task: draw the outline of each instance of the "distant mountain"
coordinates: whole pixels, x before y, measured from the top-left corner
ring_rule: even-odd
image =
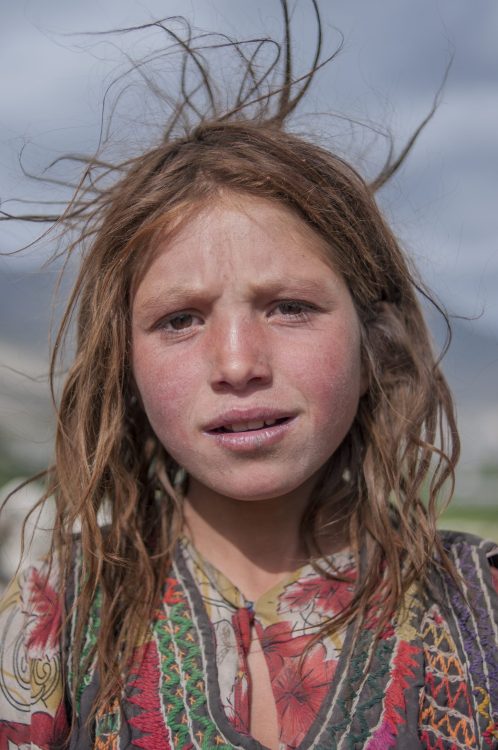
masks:
[[[45,270],[17,272],[9,270],[7,261],[0,259],[0,284],[0,340],[35,352],[45,358],[48,347],[48,334],[52,316],[56,322],[60,320],[63,304],[59,304],[54,307],[53,295],[58,275],[58,270]],[[71,281],[67,278],[61,288],[61,301],[67,296]]]
[[[442,361],[442,366],[457,401],[461,406],[498,405],[498,333],[494,336],[481,326],[479,320],[467,320],[453,317],[450,321],[452,333],[451,344]],[[434,338],[438,345],[437,351],[441,351],[446,331],[443,326],[441,318],[437,319],[431,314],[428,319]]]

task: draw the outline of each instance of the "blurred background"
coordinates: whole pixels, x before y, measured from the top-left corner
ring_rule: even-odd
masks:
[[[456,397],[463,449],[454,504],[441,521],[443,526],[459,528],[498,539],[498,141],[498,5],[495,0],[417,0],[355,0],[321,0],[326,52],[343,49],[321,73],[292,127],[345,156],[366,176],[374,176],[386,158],[389,144],[385,131],[392,131],[398,150],[430,109],[451,58],[453,62],[436,112],[399,174],[377,195],[384,212],[425,280],[452,317],[453,342],[442,363]],[[92,153],[101,135],[102,103],[105,93],[109,107],[117,105],[110,139],[121,153],[132,152],[155,138],[161,121],[161,108],[147,95],[139,73],[126,80],[126,90],[119,99],[120,84],[113,85],[133,60],[152,56],[168,41],[158,28],[117,35],[86,34],[144,24],[155,19],[183,15],[200,31],[219,31],[236,38],[279,37],[282,29],[279,0],[106,0],[25,2],[3,3],[0,36],[0,208],[16,214],[27,208],[11,199],[30,199],[32,208],[48,200],[69,198],[63,186],[49,186],[27,174],[42,177],[48,165],[65,153]],[[45,467],[52,454],[53,416],[46,375],[50,321],[58,319],[71,274],[53,301],[58,264],[43,265],[55,247],[50,236],[18,254],[7,255],[33,241],[47,226],[0,222],[0,477],[2,498],[22,478]],[[0,520],[0,579],[6,580],[16,566],[20,520],[41,491],[34,485],[16,495]],[[302,73],[310,63],[316,32],[311,1],[299,0],[293,6],[296,60]],[[150,62],[148,68],[167,90],[177,91],[178,57]],[[217,64],[221,85],[231,86],[233,60],[220,51]],[[437,315],[428,311],[438,350],[444,344],[444,329]],[[62,161],[51,174],[62,180],[77,178],[74,168]],[[47,532],[37,532],[36,556],[46,544]],[[50,528],[50,507],[38,525]]]

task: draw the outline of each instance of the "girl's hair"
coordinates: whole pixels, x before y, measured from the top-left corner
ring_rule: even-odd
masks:
[[[97,589],[102,593],[101,626],[96,651],[101,681],[97,707],[114,697],[143,626],[153,616],[182,522],[181,498],[173,483],[178,468],[153,433],[136,395],[130,364],[130,296],[156,238],[225,192],[268,199],[293,211],[329,243],[331,261],[346,280],[360,318],[363,363],[369,381],[350,432],[330,460],[302,520],[302,533],[312,558],[320,555],[320,535],[324,522],[345,529],[361,567],[351,607],[328,627],[364,619],[374,599],[378,605],[380,630],[414,581],[423,586],[433,560],[452,572],[436,533],[437,506],[443,484],[450,478],[450,495],[459,446],[451,397],[435,357],[416,291],[427,297],[374,200],[374,193],[396,170],[415,141],[416,133],[398,158],[391,157],[379,176],[369,186],[346,161],[284,128],[285,121],[297,106],[322,63],[320,15],[313,1],[318,25],[316,55],[309,72],[295,81],[292,71],[291,37],[287,3],[283,0],[285,39],[281,46],[270,40],[279,54],[262,73],[244,44],[223,41],[242,62],[242,84],[231,108],[217,106],[217,90],[202,50],[207,40],[175,35],[165,22],[159,26],[183,48],[183,90],[167,124],[166,135],[156,146],[123,164],[111,165],[100,156],[88,160],[83,178],[65,214],[50,218],[72,230],[80,221],[80,232],[67,251],[81,251],[81,268],[57,338],[52,363],[53,374],[74,310],[78,310],[76,354],[63,389],[58,410],[55,464],[48,474],[47,497],[55,497],[57,513],[53,550],[60,558],[62,581],[70,579],[73,528],[79,524],[82,559],[81,588],[76,600],[78,619],[72,664],[79,665],[85,624]],[[201,85],[206,105],[201,112],[193,87]],[[271,86],[266,82],[273,71],[280,70],[280,84]],[[188,70],[193,63],[198,72],[195,86]],[[99,518],[104,511],[109,523],[103,528]]]

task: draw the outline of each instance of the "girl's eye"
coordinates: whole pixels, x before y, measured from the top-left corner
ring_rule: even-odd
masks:
[[[315,309],[309,304],[303,302],[292,300],[285,300],[278,303],[278,304],[274,309],[274,311],[286,317],[295,318],[304,318]]]
[[[190,312],[182,312],[180,313],[176,313],[161,321],[158,326],[162,330],[178,332],[184,331],[190,329],[200,321],[199,317]]]

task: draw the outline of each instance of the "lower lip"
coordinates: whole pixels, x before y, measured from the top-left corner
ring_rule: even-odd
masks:
[[[271,447],[275,445],[283,439],[294,423],[294,417],[285,422],[265,427],[259,430],[240,432],[210,433],[204,433],[210,438],[216,441],[217,444],[234,452],[247,453]]]

